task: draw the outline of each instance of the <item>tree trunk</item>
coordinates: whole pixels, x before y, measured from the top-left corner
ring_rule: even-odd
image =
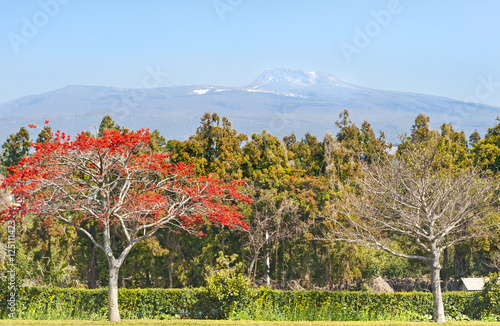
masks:
[[[97,287],[98,276],[97,271],[97,251],[98,249],[96,245],[92,242],[91,243],[90,265],[89,285],[89,289],[96,289]],[[89,227],[89,231],[91,235],[95,237],[96,233],[95,225],[93,225]]]
[[[174,257],[173,252],[170,252],[169,260],[169,288],[173,289],[173,282],[174,264]]]
[[[51,263],[53,263],[52,258],[52,250],[51,241],[51,237],[48,233],[48,231],[46,228],[48,242],[48,246],[47,255],[48,259],[46,265],[46,269],[49,274],[51,271]]]
[[[159,261],[155,259],[154,262],[154,272],[153,279],[154,283],[153,287],[156,288],[158,287],[158,272],[156,271],[159,271],[158,262]]]
[[[109,321],[120,321],[120,316],[118,302],[118,278],[120,265],[113,261],[109,261],[109,284],[108,288],[109,308]]]
[[[265,260],[266,270],[266,284],[269,288],[270,284],[270,257],[268,241],[269,239],[269,234],[267,230],[266,231],[265,237],[266,243],[266,256]]]
[[[430,266],[431,270],[431,282],[433,298],[433,305],[434,313],[433,318],[434,322],[443,323],[447,320],[445,318],[444,307],[442,297],[441,287],[440,280],[440,273],[441,267],[439,261],[439,255],[436,256],[438,257],[434,257],[433,261]]]
[[[442,275],[443,283],[443,291],[448,291],[448,287],[449,277],[447,269],[449,261],[448,256],[448,248],[444,248],[446,249],[443,252],[443,271]]]
[[[90,258],[90,263],[89,288],[92,289],[96,289],[97,287],[97,270],[96,261],[97,247],[93,243],[92,246]]]
[[[254,282],[255,282],[256,272],[256,265],[258,258],[259,251],[255,250],[254,253],[252,260],[249,267],[247,271],[247,277],[253,281]]]

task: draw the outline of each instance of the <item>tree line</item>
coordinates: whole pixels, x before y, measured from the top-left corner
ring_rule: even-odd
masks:
[[[237,203],[238,208],[249,227],[233,230],[227,226],[205,221],[202,227],[203,237],[192,236],[167,229],[161,229],[131,249],[121,268],[118,280],[119,286],[129,288],[160,287],[171,288],[203,286],[208,272],[217,267],[217,257],[228,256],[257,285],[268,285],[282,289],[323,289],[338,290],[360,288],[366,280],[379,276],[387,278],[430,276],[430,270],[426,260],[406,259],[351,242],[329,241],[328,236],[339,230],[339,222],[348,222],[348,210],[340,210],[346,202],[355,203],[355,198],[362,198],[363,179],[368,167],[375,166],[387,157],[393,146],[385,138],[383,131],[377,136],[367,121],[359,127],[349,119],[349,111],[343,111],[336,123],[337,135],[325,134],[322,140],[308,133],[301,137],[293,134],[280,139],[264,130],[249,137],[235,130],[228,119],[213,113],[204,114],[195,133],[186,140],[167,140],[156,130],[150,133],[149,151],[156,153],[171,153],[170,163],[192,164],[192,170],[196,176],[214,175],[225,182],[244,180],[246,185],[239,190],[251,199],[251,203]],[[94,288],[107,285],[109,281],[107,256],[87,237],[76,236],[78,231],[54,221],[49,224],[33,218],[19,230],[17,250],[18,276],[26,285],[83,286]],[[500,167],[500,123],[492,120],[492,126],[483,137],[476,131],[468,137],[462,132],[454,131],[452,124],[443,124],[439,130],[431,130],[428,117],[422,114],[417,116],[410,132],[402,136],[397,149],[438,144],[439,167],[444,165],[451,171],[459,171],[474,165],[484,172],[496,176]],[[471,237],[442,249],[440,275],[445,288],[461,277],[485,275],[500,268],[500,240],[497,232],[478,237]],[[3,173],[9,175],[8,167],[16,165],[22,158],[31,155],[31,143],[45,143],[50,141],[51,128],[45,125],[33,142],[26,127],[21,127],[18,133],[10,135],[3,145],[2,161]],[[403,249],[415,256],[423,256],[423,248],[403,235],[392,232],[386,246]],[[103,137],[106,130],[115,130],[124,135],[131,132],[107,116],[101,122],[96,137]],[[114,243],[123,243],[123,235],[113,232]],[[2,229],[2,242],[6,243],[7,231]],[[478,225],[477,234],[483,229]]]

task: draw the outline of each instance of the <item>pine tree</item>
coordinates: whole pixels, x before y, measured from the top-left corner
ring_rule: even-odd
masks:
[[[15,134],[11,134],[2,146],[3,150],[2,161],[2,165],[7,168],[15,165],[24,157],[28,155],[31,147],[31,143],[29,133],[25,127],[21,127],[19,131]]]

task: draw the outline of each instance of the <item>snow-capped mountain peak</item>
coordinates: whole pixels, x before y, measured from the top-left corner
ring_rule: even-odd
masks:
[[[420,113],[429,115],[435,128],[442,124],[451,122],[456,130],[463,130],[469,135],[474,129],[486,131],[498,114],[500,108],[477,104],[473,105],[455,100],[428,95],[378,90],[350,84],[335,76],[327,73],[282,69],[270,69],[262,73],[251,85],[240,87],[197,85],[141,89],[126,89],[111,87],[74,85],[41,94],[32,95],[0,104],[0,139],[6,139],[10,133],[17,132],[21,126],[50,119],[53,130],[61,128],[70,135],[94,128],[105,114],[110,114],[117,123],[131,129],[149,128],[158,130],[170,139],[186,139],[199,125],[199,118],[206,112],[215,112],[230,119],[237,130],[249,134],[265,129],[279,137],[287,136],[293,131],[298,135],[309,132],[320,137],[326,132],[336,134],[335,122],[342,111],[348,108],[351,120],[359,126],[365,120],[369,121],[375,130],[384,130],[390,141],[397,142],[399,135],[409,130],[415,117]]]
[[[347,83],[334,75],[321,72],[305,72],[301,70],[293,70],[281,68],[276,68],[272,69],[269,69],[265,71],[256,78],[250,86],[254,88],[267,87],[265,88],[278,87],[295,87],[322,86],[342,86],[347,85]]]

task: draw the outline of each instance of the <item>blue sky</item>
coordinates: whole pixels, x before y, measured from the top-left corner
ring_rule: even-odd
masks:
[[[374,88],[430,94],[500,106],[500,1],[496,0],[398,0],[343,1],[329,0],[304,1],[292,0],[166,0],[162,1],[92,0],[42,0],[38,1],[0,0],[0,103],[24,96],[40,93],[75,84],[123,87],[140,87],[148,68],[159,69],[165,75],[159,86],[202,84],[236,86],[248,84],[265,69],[278,67],[332,73],[349,82]]]

